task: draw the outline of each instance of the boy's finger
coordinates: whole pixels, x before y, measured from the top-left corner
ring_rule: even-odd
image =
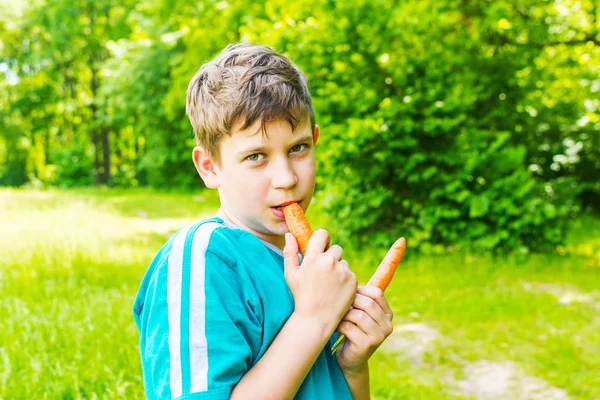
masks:
[[[290,270],[295,270],[300,266],[300,262],[298,254],[298,245],[296,240],[291,233],[285,233],[285,246],[283,250],[284,260],[284,270],[286,273]]]
[[[364,343],[369,338],[367,334],[360,329],[357,325],[351,322],[342,320],[336,330],[339,334],[344,334],[350,342],[356,344],[360,343]]]
[[[330,254],[333,258],[334,260],[338,261],[342,260],[343,250],[339,245],[333,245],[326,250],[325,254]]]
[[[359,286],[357,289],[357,293],[368,297],[374,300],[384,312],[385,314],[392,315],[393,313],[389,304],[387,300],[384,295],[382,290],[376,287],[366,286]]]
[[[366,313],[374,320],[380,325],[385,325],[387,321],[391,321],[391,314],[385,313],[384,309],[380,307],[378,303],[372,298],[359,293],[356,294],[353,304],[354,308],[364,311]]]
[[[359,309],[353,308],[343,317],[342,321],[346,321],[351,322],[359,328],[366,334],[369,336],[374,336],[379,329],[379,324],[372,316],[365,312]]]
[[[326,250],[330,243],[330,237],[328,232],[324,229],[320,229],[315,231],[311,237],[309,241],[308,246],[306,251],[306,255],[313,254],[318,254],[322,253]]]

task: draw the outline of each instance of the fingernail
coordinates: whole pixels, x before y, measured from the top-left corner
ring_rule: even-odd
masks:
[[[289,233],[285,233],[285,244],[287,245],[289,243],[291,234]]]

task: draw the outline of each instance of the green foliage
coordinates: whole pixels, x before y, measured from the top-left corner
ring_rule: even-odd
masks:
[[[584,206],[598,209],[600,193],[600,102],[596,99],[600,86],[600,38],[596,4],[590,1],[574,2],[503,1],[397,2],[392,0],[315,2],[274,0],[250,3],[239,0],[187,2],[180,0],[140,2],[37,0],[0,16],[1,40],[0,72],[6,77],[0,84],[0,184],[151,186],[158,188],[194,188],[201,184],[189,159],[194,140],[185,112],[185,90],[195,71],[228,43],[243,40],[270,45],[290,56],[307,74],[322,135],[319,150],[319,196],[339,224],[330,228],[359,242],[389,243],[397,235],[406,235],[411,246],[427,252],[441,252],[462,245],[485,250],[525,252],[552,248],[562,240],[564,220]]]
[[[80,187],[89,186],[93,184],[93,164],[92,159],[82,146],[73,148],[55,149],[53,156],[54,164],[57,168],[57,173],[52,183],[61,188]]]
[[[288,33],[266,23],[249,35],[250,40],[265,41],[282,48],[307,71],[324,131],[321,149],[321,187],[326,188],[322,197],[337,222],[336,231],[341,237],[360,243],[388,244],[399,235],[407,236],[410,246],[429,252],[443,252],[449,244],[486,250],[507,251],[545,250],[558,244],[563,236],[564,218],[572,209],[574,191],[563,184],[559,193],[554,179],[537,179],[528,168],[536,144],[522,131],[536,128],[537,121],[524,120],[520,111],[533,84],[528,80],[518,80],[521,71],[540,58],[542,46],[517,43],[523,35],[550,45],[549,25],[530,25],[530,18],[543,20],[553,8],[541,9],[533,4],[517,8],[499,2],[492,4],[467,3],[450,7],[444,3],[424,2],[395,5],[385,2],[332,3],[333,10],[311,10],[311,16],[296,22],[298,29]],[[556,121],[576,118],[574,107],[556,108],[552,112]],[[334,27],[326,36],[322,29]]]
[[[24,151],[19,151],[0,169],[0,184],[8,186],[21,186],[27,182],[26,166],[26,155]]]

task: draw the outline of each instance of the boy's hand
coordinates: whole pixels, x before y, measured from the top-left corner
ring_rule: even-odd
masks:
[[[295,306],[294,313],[315,322],[326,331],[328,336],[332,333],[353,302],[357,292],[357,278],[350,270],[346,261],[341,259],[343,251],[340,246],[334,245],[328,248],[330,241],[328,232],[322,229],[314,232],[309,242],[307,250],[301,266],[299,261],[298,250],[298,245],[293,235],[286,233],[286,244],[284,250],[284,268],[285,278],[294,298]]]
[[[368,366],[367,361],[375,351],[392,332],[393,328],[391,323],[393,315],[392,311],[382,291],[377,287],[360,286],[351,309],[345,314],[336,331],[347,336],[347,340],[337,352],[337,360],[340,367],[345,373],[358,373]]]

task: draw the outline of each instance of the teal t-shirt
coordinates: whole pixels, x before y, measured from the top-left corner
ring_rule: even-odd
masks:
[[[294,310],[294,301],[283,274],[283,256],[281,250],[259,239],[250,233],[227,224],[219,217],[204,220],[175,234],[160,250],[148,268],[136,297],[133,310],[135,321],[140,333],[140,345],[145,392],[149,399],[228,399],[233,388],[246,372],[258,362]],[[295,399],[352,399],[344,377],[330,349],[336,338],[334,334],[322,351],[296,395]]]

